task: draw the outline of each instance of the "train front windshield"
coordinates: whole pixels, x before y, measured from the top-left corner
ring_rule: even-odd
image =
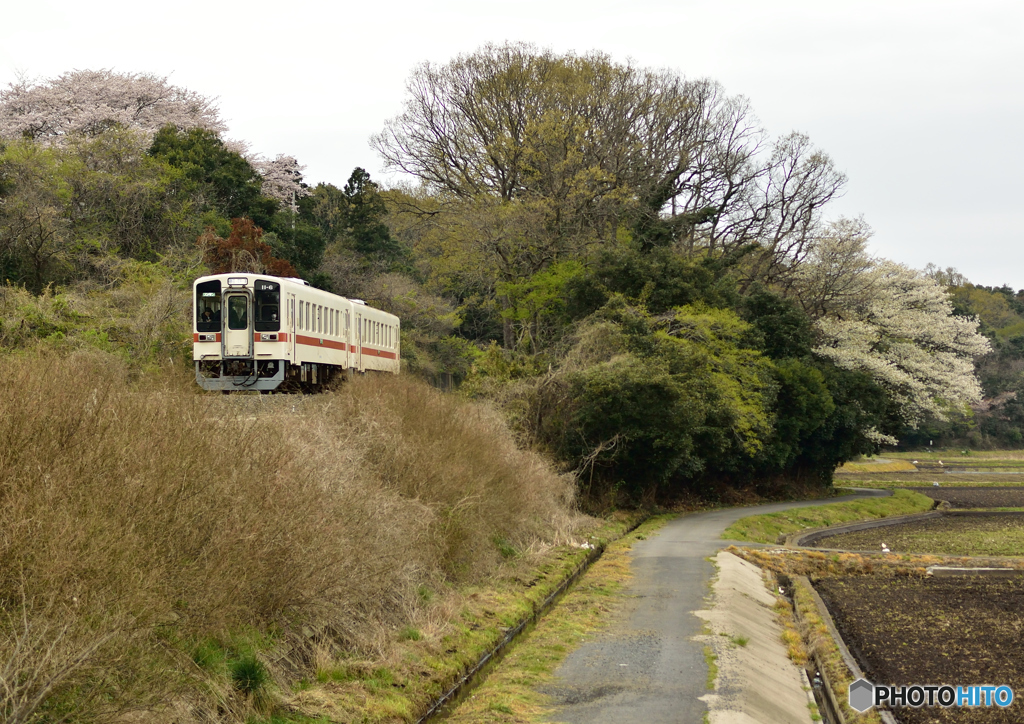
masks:
[[[221,330],[221,284],[219,280],[214,280],[200,283],[196,285],[195,313],[197,332],[216,332]]]
[[[255,282],[255,330],[263,332],[275,332],[280,330],[280,284],[266,280],[260,279]]]

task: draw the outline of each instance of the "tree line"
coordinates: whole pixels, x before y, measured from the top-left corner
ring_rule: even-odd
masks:
[[[318,286],[371,301],[403,317],[403,353],[412,372],[454,377],[463,393],[491,399],[507,413],[524,441],[575,471],[588,500],[602,502],[720,495],[728,487],[774,494],[789,485],[829,485],[836,464],[935,425],[963,425],[983,395],[974,364],[991,350],[971,307],[941,279],[868,254],[870,228],[863,219],[829,218],[828,207],[847,181],[830,157],[802,133],[770,138],[743,97],[730,96],[715,82],[617,62],[603,53],[559,54],[526,44],[488,45],[441,65],[422,63],[408,77],[403,107],[370,141],[389,167],[409,180],[383,189],[358,167],[343,186],[305,184],[295,158],[258,159],[228,140],[211,104],[158,78],[105,73],[110,93],[78,91],[80,71],[43,84],[16,84],[0,95],[0,261],[5,278],[39,292],[48,285],[80,284],[119,258],[166,263],[200,253],[209,268],[294,271]]]

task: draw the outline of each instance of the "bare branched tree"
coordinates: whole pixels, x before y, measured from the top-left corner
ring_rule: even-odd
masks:
[[[561,55],[522,43],[486,46],[443,65],[421,64],[408,80],[404,110],[371,139],[390,169],[414,176],[435,193],[467,201],[486,197],[504,204],[529,204],[545,213],[539,239],[549,239],[549,257],[584,251],[591,243],[613,238],[625,224],[647,246],[672,243],[690,253],[722,254],[754,249],[745,268],[748,278],[773,283],[787,279],[810,250],[820,233],[822,208],[841,191],[845,178],[827,155],[814,147],[805,135],[794,133],[771,143],[744,98],[727,96],[720,85],[710,80],[687,80],[676,73],[616,63],[603,53]]]

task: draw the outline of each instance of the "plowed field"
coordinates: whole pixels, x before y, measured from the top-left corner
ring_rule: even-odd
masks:
[[[894,554],[910,553],[967,556],[1024,556],[1024,514],[1011,514],[947,515],[935,518],[831,536],[820,539],[814,546],[822,548],[862,551],[879,551],[884,542]]]
[[[1016,486],[1014,487],[914,487],[908,489],[936,500],[948,501],[952,507],[957,509],[1019,507],[1024,508],[1024,487]]]
[[[866,576],[820,580],[815,583],[850,649],[859,660],[869,679],[880,684],[1008,685],[1016,692],[1013,704],[1006,708],[900,708],[894,711],[900,724],[942,724],[979,723],[1018,724],[1024,721],[1024,657],[1021,652],[1024,623],[1024,577],[1011,579],[895,577]]]

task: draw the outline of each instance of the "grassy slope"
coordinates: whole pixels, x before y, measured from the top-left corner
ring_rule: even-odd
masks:
[[[806,529],[818,528],[849,522],[924,512],[932,508],[934,502],[925,496],[905,490],[895,490],[893,497],[877,498],[855,501],[841,502],[743,518],[725,530],[722,536],[724,539],[764,543],[777,543],[780,536]]]
[[[32,706],[11,714],[15,698],[43,698],[35,713],[109,722],[129,710],[137,722],[239,719],[269,715],[298,688],[315,689],[319,680],[360,679],[384,701],[372,717],[404,716],[474,652],[469,632],[494,632],[528,602],[522,588],[544,588],[533,568],[543,563],[554,575],[573,559],[565,547],[578,535],[580,520],[571,510],[571,485],[534,455],[517,450],[498,415],[407,379],[368,379],[339,393],[314,398],[201,395],[184,373],[134,378],[118,357],[94,351],[64,355],[29,352],[0,359],[0,495],[0,603],[14,616],[0,616],[0,667],[13,670],[14,691],[0,688],[0,709],[11,723],[31,721]],[[420,664],[431,672],[411,702],[392,701],[405,642],[422,646]],[[521,580],[512,606],[492,601],[485,582],[492,576]]]

